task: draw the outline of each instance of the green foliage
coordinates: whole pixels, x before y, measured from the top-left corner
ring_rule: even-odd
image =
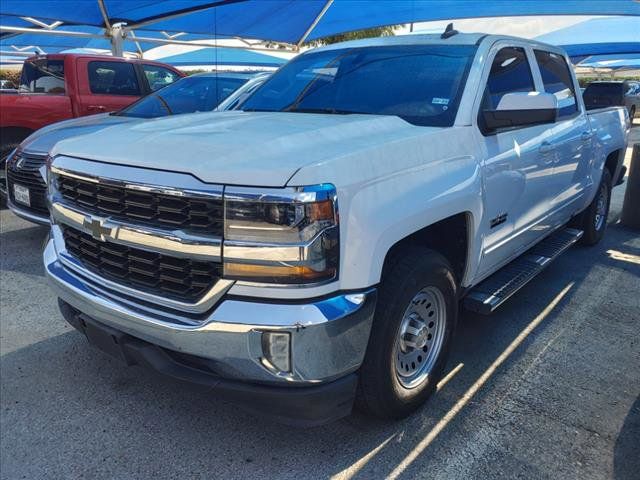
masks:
[[[581,87],[586,87],[590,83],[596,81],[612,81],[609,74],[603,74],[600,79],[596,76],[579,76],[578,81]],[[640,81],[640,77],[636,76],[628,76],[616,75],[613,81],[618,81],[631,80]]]
[[[334,35],[311,41],[306,43],[307,46],[316,47],[345,41],[384,36],[391,36],[395,35],[395,30],[398,26],[386,26],[384,27],[378,27],[366,29],[350,32]]]
[[[21,72],[20,70],[6,69],[0,69],[0,79],[3,80],[8,80],[12,82],[16,87],[19,83]]]
[[[194,75],[195,74],[208,72],[210,70],[202,69],[195,69],[193,70],[183,70],[183,73],[188,76]]]

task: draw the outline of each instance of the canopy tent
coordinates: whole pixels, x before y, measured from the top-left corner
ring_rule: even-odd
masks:
[[[529,15],[640,15],[640,3],[633,0],[495,0],[486,3],[473,0],[229,0],[158,0],[152,3],[147,0],[89,0],[81,2],[61,2],[57,0],[3,0],[0,29],[3,34],[24,32],[21,28],[29,30],[33,25],[24,17],[32,17],[45,23],[60,22],[64,25],[75,24],[106,28],[110,33],[114,25],[125,21],[124,32],[141,29],[156,31],[187,32],[197,34],[265,40],[299,46],[305,41],[340,33],[373,27],[443,19]]]
[[[45,35],[38,33],[28,33],[8,35],[0,35],[0,50],[6,51],[28,47],[32,51],[37,47],[47,53],[56,53],[70,49],[84,48],[89,49],[111,49],[111,44],[104,28],[89,26],[70,25],[63,27],[65,31],[82,34],[90,35],[92,36],[71,36]],[[176,34],[171,34],[164,32],[140,30],[133,33],[146,38],[152,38],[162,40],[178,40],[182,42],[208,42],[212,37],[208,35],[190,34],[183,32]],[[157,47],[157,43],[138,40],[134,37],[128,36],[123,43],[123,50],[139,53]]]
[[[580,60],[587,56],[605,54],[640,54],[640,18],[634,17],[605,17],[591,19],[535,38],[543,42],[562,46],[574,60]]]
[[[598,68],[617,69],[636,69],[640,68],[640,53],[636,54],[616,55],[598,55],[589,57],[576,65],[579,67]]]
[[[190,47],[178,46],[178,52],[158,52],[169,48],[176,50],[175,46],[163,46],[146,52],[145,58],[151,59],[179,67],[208,66],[214,65],[219,66],[279,67],[288,61],[294,54],[287,52],[279,52],[275,50],[271,53],[242,49],[227,48],[223,45],[216,47]]]

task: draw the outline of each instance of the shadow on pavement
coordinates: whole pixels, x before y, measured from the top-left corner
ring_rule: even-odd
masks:
[[[640,476],[640,397],[638,397],[632,407],[631,407],[617,438],[614,450],[614,475],[616,480],[637,480]]]

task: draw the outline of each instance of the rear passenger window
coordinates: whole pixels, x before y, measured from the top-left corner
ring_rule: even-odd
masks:
[[[124,62],[93,61],[88,63],[88,73],[90,90],[93,94],[124,95],[137,96],[141,95],[139,84],[136,75],[135,69],[133,64]]]
[[[492,64],[483,98],[482,109],[493,110],[497,108],[502,97],[507,93],[535,91],[534,81],[528,61],[525,52],[523,48],[510,47],[499,50]]]
[[[555,95],[558,103],[558,118],[568,117],[574,115],[578,110],[575,92],[569,67],[566,62],[563,56],[550,52],[535,50],[535,57],[540,70],[545,91]]]
[[[24,62],[21,75],[20,86],[20,91],[23,92],[53,94],[65,94],[64,67],[64,62],[60,60],[37,59]]]

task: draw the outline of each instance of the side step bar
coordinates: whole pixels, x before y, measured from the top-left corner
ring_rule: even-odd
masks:
[[[543,270],[550,263],[581,238],[584,233],[580,230],[567,228],[552,234],[498,271],[471,289],[464,299],[464,307],[469,310],[486,315],[490,314],[515,293]]]

